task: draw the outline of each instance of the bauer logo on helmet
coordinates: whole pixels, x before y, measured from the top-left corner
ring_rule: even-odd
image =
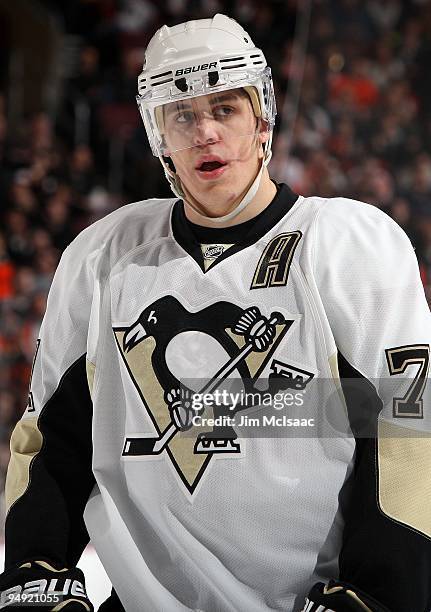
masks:
[[[203,70],[208,70],[212,68],[216,68],[217,66],[217,62],[213,62],[209,63],[205,63],[201,65],[197,65],[184,68],[180,69],[176,69],[175,76],[180,76],[184,74],[188,74],[192,72],[197,72]]]

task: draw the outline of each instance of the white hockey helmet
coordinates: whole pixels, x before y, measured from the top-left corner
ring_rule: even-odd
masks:
[[[178,177],[164,159],[172,150],[167,147],[163,132],[164,128],[164,108],[170,104],[228,90],[243,88],[249,95],[255,115],[263,120],[264,129],[268,129],[269,137],[264,146],[264,156],[262,167],[269,162],[271,155],[271,142],[276,113],[276,107],[271,74],[262,51],[256,48],[247,32],[234,20],[222,14],[216,14],[213,18],[189,21],[172,27],[164,26],[157,31],[150,41],[146,50],[143,69],[138,79],[138,92],[137,101],[153,154],[158,156],[164,167],[166,175],[175,194],[180,197],[184,195]],[[253,188],[255,194],[260,178],[260,172]],[[241,202],[241,209],[249,202]],[[194,145],[185,143],[183,148]]]

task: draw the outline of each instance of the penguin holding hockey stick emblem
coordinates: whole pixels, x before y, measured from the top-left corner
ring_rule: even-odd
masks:
[[[259,353],[272,352],[292,323],[285,320],[281,313],[272,313],[269,318],[262,315],[256,306],[245,309],[228,302],[218,302],[198,312],[190,312],[173,296],[165,296],[144,309],[134,324],[123,330],[122,349],[125,356],[142,342],[151,336],[155,342],[151,357],[151,365],[158,382],[163,390],[163,397],[172,419],[157,438],[126,438],[123,455],[151,455],[161,453],[177,433],[189,429],[196,411],[191,408],[190,396],[192,391],[196,393],[213,393],[228,376],[242,379],[247,390],[252,387],[254,379],[247,364],[247,356],[254,352]],[[240,452],[239,444],[235,441],[237,436],[233,428],[220,426],[197,437],[194,453],[225,453]],[[190,390],[181,385],[181,379],[199,378],[202,382],[198,388]],[[214,406],[214,417],[224,414],[230,409],[226,406]],[[276,332],[278,324],[283,327],[283,333]],[[235,339],[241,339],[241,346]]]

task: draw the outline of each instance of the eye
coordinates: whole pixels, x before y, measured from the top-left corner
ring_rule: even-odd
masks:
[[[216,108],[215,108],[213,112],[214,116],[220,118],[226,118],[230,116],[234,113],[234,108],[230,106],[220,106]]]

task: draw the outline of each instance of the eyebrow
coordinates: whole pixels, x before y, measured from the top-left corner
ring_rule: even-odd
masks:
[[[182,100],[177,103],[174,102],[165,107],[165,112],[166,116],[178,111],[192,108],[192,105],[187,100]],[[242,96],[236,93],[225,93],[227,94],[215,95],[209,101],[210,104],[216,104],[233,100],[238,99]]]

